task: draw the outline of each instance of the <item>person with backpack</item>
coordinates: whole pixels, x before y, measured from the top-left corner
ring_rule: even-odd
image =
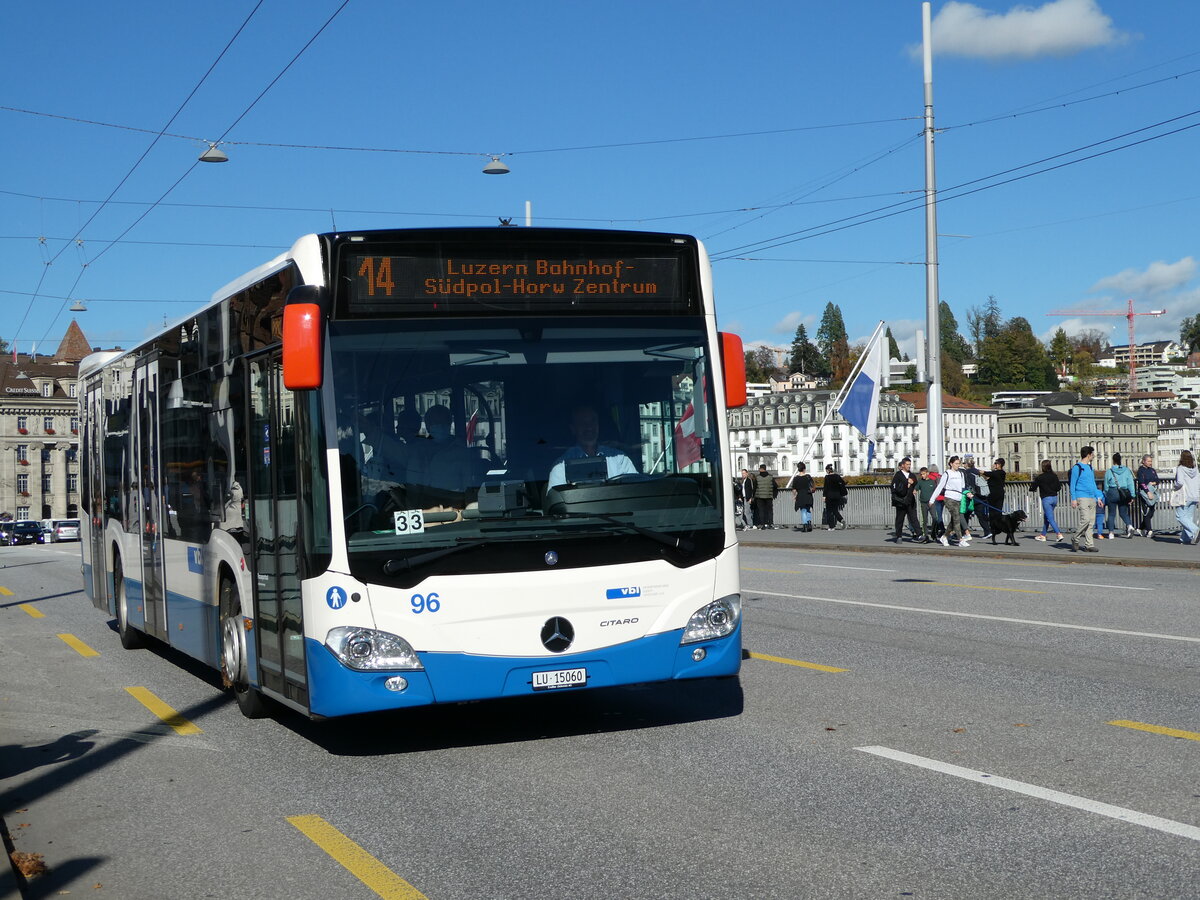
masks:
[[[922,543],[930,543],[939,539],[942,532],[941,512],[932,501],[937,484],[940,479],[940,473],[937,465],[931,465],[927,470],[925,466],[920,469],[917,481],[917,495],[918,507],[922,528]]]
[[[1159,476],[1152,464],[1153,460],[1151,454],[1144,454],[1136,476],[1137,491],[1141,513],[1138,527],[1134,530],[1134,535],[1143,535],[1149,538],[1153,538],[1153,518],[1158,499],[1158,490]]]
[[[769,474],[766,464],[762,463],[754,477],[754,509],[756,525],[759,529],[775,529],[773,515],[774,498],[778,495],[779,487],[773,476]]]
[[[1200,480],[1193,455],[1190,451],[1184,450],[1181,454],[1179,464],[1176,468],[1174,481],[1177,494],[1175,502],[1177,519],[1181,527],[1180,542],[1186,544],[1200,542],[1200,529],[1197,528],[1196,515],[1197,506],[1200,501]]]
[[[794,508],[800,519],[800,523],[793,527],[793,531],[812,532],[812,512],[815,483],[811,475],[807,475],[805,463],[800,462],[786,487],[794,493]]]
[[[936,509],[942,502],[950,517],[950,525],[947,533],[958,540],[957,547],[970,547],[970,537],[966,530],[961,508],[962,501],[967,495],[965,477],[960,468],[960,457],[952,456],[948,461],[948,468],[939,479],[929,502],[930,507]],[[939,538],[939,542],[946,547],[950,546],[946,531]]]
[[[1105,504],[1107,511],[1107,527],[1109,539],[1116,539],[1116,520],[1118,512],[1125,525],[1125,537],[1132,537],[1134,531],[1131,518],[1131,503],[1136,490],[1133,474],[1130,469],[1121,463],[1122,457],[1118,451],[1112,455],[1112,465],[1107,469],[1104,480],[1105,492]]]
[[[976,467],[973,455],[967,454],[962,457],[961,471],[965,482],[964,498],[959,505],[963,518],[964,534],[970,539],[971,518],[977,511],[981,513],[979,523],[983,538],[990,536],[990,517],[987,509],[982,503],[986,503],[987,489],[982,473]],[[979,502],[981,497],[984,502]]]
[[[1071,542],[1073,552],[1078,552],[1081,548],[1085,552],[1098,552],[1093,542],[1093,532],[1098,511],[1104,507],[1104,497],[1097,486],[1092,463],[1095,453],[1094,446],[1083,446],[1080,451],[1080,460],[1072,466],[1068,482],[1072,508],[1079,510],[1079,521]]]
[[[849,495],[845,480],[835,472],[833,464],[827,464],[822,491],[825,504],[825,520],[827,524],[827,530],[832,531],[839,526],[845,528],[845,522],[841,515],[841,509]]]

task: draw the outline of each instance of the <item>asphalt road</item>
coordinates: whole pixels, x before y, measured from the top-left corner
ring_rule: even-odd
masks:
[[[739,680],[584,692],[315,723],[282,711],[275,719],[245,721],[209,672],[166,648],[123,652],[111,623],[83,597],[74,546],[0,548],[0,808],[18,851],[43,854],[50,872],[28,883],[27,896],[87,895],[123,898],[574,898],[1152,898],[1200,897],[1200,598],[1192,571],[742,547],[747,659]],[[145,688],[197,729],[179,734],[126,689]]]

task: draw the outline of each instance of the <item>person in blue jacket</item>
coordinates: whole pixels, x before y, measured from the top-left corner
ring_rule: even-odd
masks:
[[[1069,477],[1069,490],[1072,508],[1079,511],[1079,521],[1071,543],[1073,552],[1077,552],[1082,542],[1084,552],[1097,552],[1093,539],[1093,531],[1097,510],[1104,506],[1104,498],[1096,483],[1095,473],[1092,467],[1095,451],[1093,446],[1083,446],[1080,451],[1080,460],[1072,466]]]
[[[1112,464],[1106,471],[1104,480],[1107,515],[1107,527],[1109,539],[1116,539],[1116,520],[1118,512],[1125,526],[1125,537],[1132,537],[1134,531],[1131,516],[1131,502],[1136,493],[1136,488],[1132,471],[1122,464],[1122,458],[1119,452],[1112,454]]]

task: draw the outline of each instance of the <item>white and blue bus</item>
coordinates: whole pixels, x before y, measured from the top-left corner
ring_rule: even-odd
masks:
[[[725,408],[746,402],[741,339],[716,332],[710,267],[704,247],[689,235],[505,227],[372,231],[304,236],[284,254],[227,285],[202,309],[130,351],[92,354],[81,365],[84,580],[91,601],[112,616],[127,649],[154,637],[218,669],[246,716],[263,715],[267,698],[316,718],[429,704],[739,673],[741,609]]]

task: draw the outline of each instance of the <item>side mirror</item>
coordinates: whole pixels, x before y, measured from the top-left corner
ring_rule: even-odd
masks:
[[[720,350],[724,384],[726,408],[738,408],[746,405],[747,399],[745,358],[742,340],[737,334],[719,332]]]
[[[324,323],[321,307],[314,303],[292,303],[284,307],[282,342],[283,382],[288,390],[299,390],[319,388],[322,384],[323,345],[322,339]]]

